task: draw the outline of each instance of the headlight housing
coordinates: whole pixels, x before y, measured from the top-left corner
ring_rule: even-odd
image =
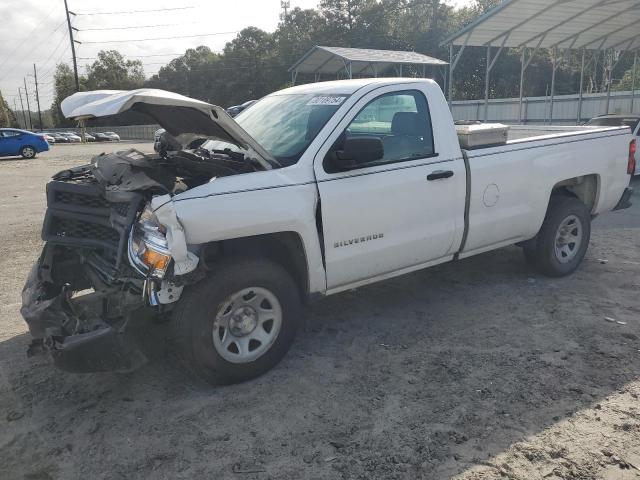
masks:
[[[166,230],[158,221],[149,205],[148,204],[140,215],[136,224],[132,227],[129,239],[128,251],[130,263],[143,275],[161,279],[164,277],[171,261],[171,256],[165,234]]]

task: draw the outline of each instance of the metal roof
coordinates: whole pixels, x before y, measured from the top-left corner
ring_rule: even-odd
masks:
[[[501,46],[514,48],[527,47],[585,49],[597,50],[611,48],[619,50],[632,50],[640,47],[640,0],[505,0],[504,1],[455,34],[446,39],[442,44],[477,46]]]
[[[319,46],[315,46],[291,67],[288,70],[300,73],[335,74],[345,69],[347,63],[351,63],[352,73],[356,74],[366,71],[373,65],[380,71],[393,65],[434,65],[439,66],[448,65],[445,61],[415,52],[351,48]]]

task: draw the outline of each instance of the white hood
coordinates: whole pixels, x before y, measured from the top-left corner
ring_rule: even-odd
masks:
[[[61,110],[66,118],[81,120],[116,115],[129,110],[134,110],[152,117],[156,122],[184,145],[197,137],[205,137],[221,140],[235,144],[247,151],[248,155],[259,161],[268,170],[279,163],[230,117],[223,108],[171,92],[157,89],[139,89],[130,91],[103,90],[75,93],[61,102]]]

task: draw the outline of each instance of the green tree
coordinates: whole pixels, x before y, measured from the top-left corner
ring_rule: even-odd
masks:
[[[214,73],[220,62],[220,56],[213,52],[207,46],[200,46],[194,49],[189,49],[182,55],[172,60],[165,66],[161,67],[157,74],[153,75],[145,85],[149,87],[165,89],[207,101],[212,101],[216,87],[216,77]]]
[[[54,75],[54,99],[51,108],[51,115],[53,122],[56,127],[74,126],[75,123],[65,118],[60,108],[61,102],[67,97],[75,93],[75,85],[74,74],[72,70],[67,64],[62,63],[57,65]],[[81,89],[86,81],[85,77],[80,76]]]
[[[612,90],[619,91],[629,91],[632,89],[633,79],[633,67],[625,72],[620,80],[620,82],[613,87]],[[635,88],[637,91],[640,87],[640,69],[637,69],[636,74]]]
[[[326,33],[326,19],[320,15],[318,11],[313,9],[301,9],[297,7],[290,11],[286,18],[282,19],[273,35],[274,45],[277,51],[275,54],[279,59],[281,64],[285,70],[298,60],[301,56],[314,46],[319,44],[323,45],[331,41]]]
[[[278,59],[274,35],[254,27],[248,27],[239,32],[236,38],[227,44],[224,49],[220,64],[219,76],[223,80],[219,87],[219,93],[217,97],[222,105],[226,106],[261,97],[279,88],[282,84],[283,75],[287,73],[282,71],[282,62]]]
[[[92,65],[86,67],[87,72],[86,77],[86,87],[88,90],[109,89],[126,89],[124,90],[139,88],[144,84],[145,79],[143,66],[141,60],[125,60],[123,56],[118,51],[112,50],[107,51],[99,51],[98,58]]]
[[[338,46],[354,47],[358,42],[358,27],[360,16],[365,9],[376,3],[375,0],[321,0],[319,6],[320,13],[326,18],[326,27],[328,36],[333,39],[333,45]]]
[[[12,111],[0,91],[0,128],[14,127],[18,127],[18,123],[15,116],[15,112]]]

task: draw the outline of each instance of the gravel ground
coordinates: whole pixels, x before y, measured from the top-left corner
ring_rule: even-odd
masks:
[[[306,325],[289,354],[277,368],[253,382],[217,389],[186,377],[175,364],[166,340],[166,326],[152,325],[149,340],[151,362],[133,374],[72,375],[55,370],[44,358],[26,359],[25,352],[29,338],[19,313],[20,291],[29,268],[41,249],[39,232],[45,206],[44,185],[52,173],[85,162],[93,154],[123,145],[60,145],[35,160],[0,160],[0,233],[2,281],[0,295],[0,477],[8,479],[340,479],[631,479],[640,476],[640,295],[640,196],[635,196],[635,208],[596,219],[589,252],[582,268],[571,278],[547,279],[529,271],[518,248],[512,247],[335,296],[308,308]],[[130,145],[150,152],[149,144]]]

